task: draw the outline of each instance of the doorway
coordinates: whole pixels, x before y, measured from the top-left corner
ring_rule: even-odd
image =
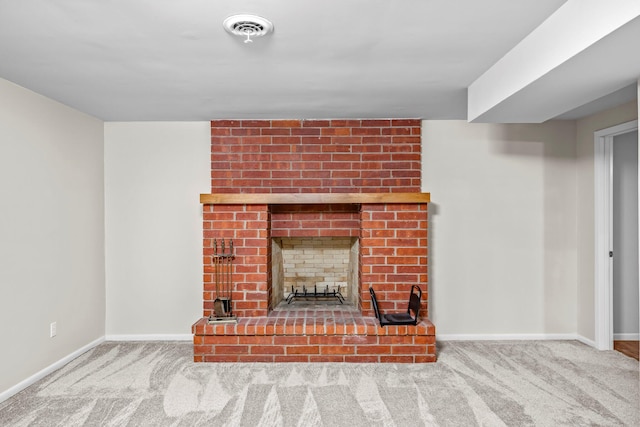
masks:
[[[637,120],[596,132],[594,136],[595,144],[595,291],[596,348],[603,350],[610,350],[614,348],[614,334],[621,338],[637,338],[638,330],[637,310],[640,303],[638,295],[638,266],[637,255],[638,239],[637,152],[638,138],[637,134],[638,124]],[[621,173],[621,168],[628,168],[627,163],[631,163],[635,168],[635,182],[625,175],[634,171]],[[621,192],[621,176],[624,182],[626,195]],[[629,145],[632,145],[635,155],[629,154]],[[621,148],[614,149],[616,142]],[[630,191],[630,183],[635,185]]]
[[[612,287],[614,349],[638,359],[638,352],[640,327],[639,306],[640,297],[638,283],[639,268],[638,261],[638,130],[614,136],[613,141],[613,161],[612,176],[613,184],[612,221],[613,243],[613,280]]]

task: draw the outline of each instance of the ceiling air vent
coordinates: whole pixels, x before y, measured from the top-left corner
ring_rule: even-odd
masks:
[[[253,15],[240,14],[228,17],[223,23],[225,30],[231,34],[247,38],[244,41],[244,43],[252,43],[251,37],[261,37],[273,32],[273,24],[265,18]]]

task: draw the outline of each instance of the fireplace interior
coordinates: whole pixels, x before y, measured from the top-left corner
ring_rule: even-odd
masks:
[[[274,307],[321,305],[348,305],[354,307],[358,307],[358,239],[353,237],[285,237],[272,239],[272,281],[273,291],[272,295]]]

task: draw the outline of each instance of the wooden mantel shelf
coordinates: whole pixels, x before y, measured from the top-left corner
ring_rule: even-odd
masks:
[[[200,202],[203,204],[375,204],[398,203],[428,203],[430,200],[430,193],[272,193],[254,193],[250,194],[200,194]]]

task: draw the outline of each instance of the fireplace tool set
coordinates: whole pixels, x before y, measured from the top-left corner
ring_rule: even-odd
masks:
[[[218,246],[218,242],[215,238],[213,242],[214,248],[213,258],[214,270],[214,278],[216,293],[216,298],[214,301],[214,315],[209,316],[209,323],[232,323],[237,321],[236,316],[232,315],[232,271],[234,254],[233,253],[233,240],[229,239],[228,247],[225,247],[225,240],[221,238],[220,249]]]

